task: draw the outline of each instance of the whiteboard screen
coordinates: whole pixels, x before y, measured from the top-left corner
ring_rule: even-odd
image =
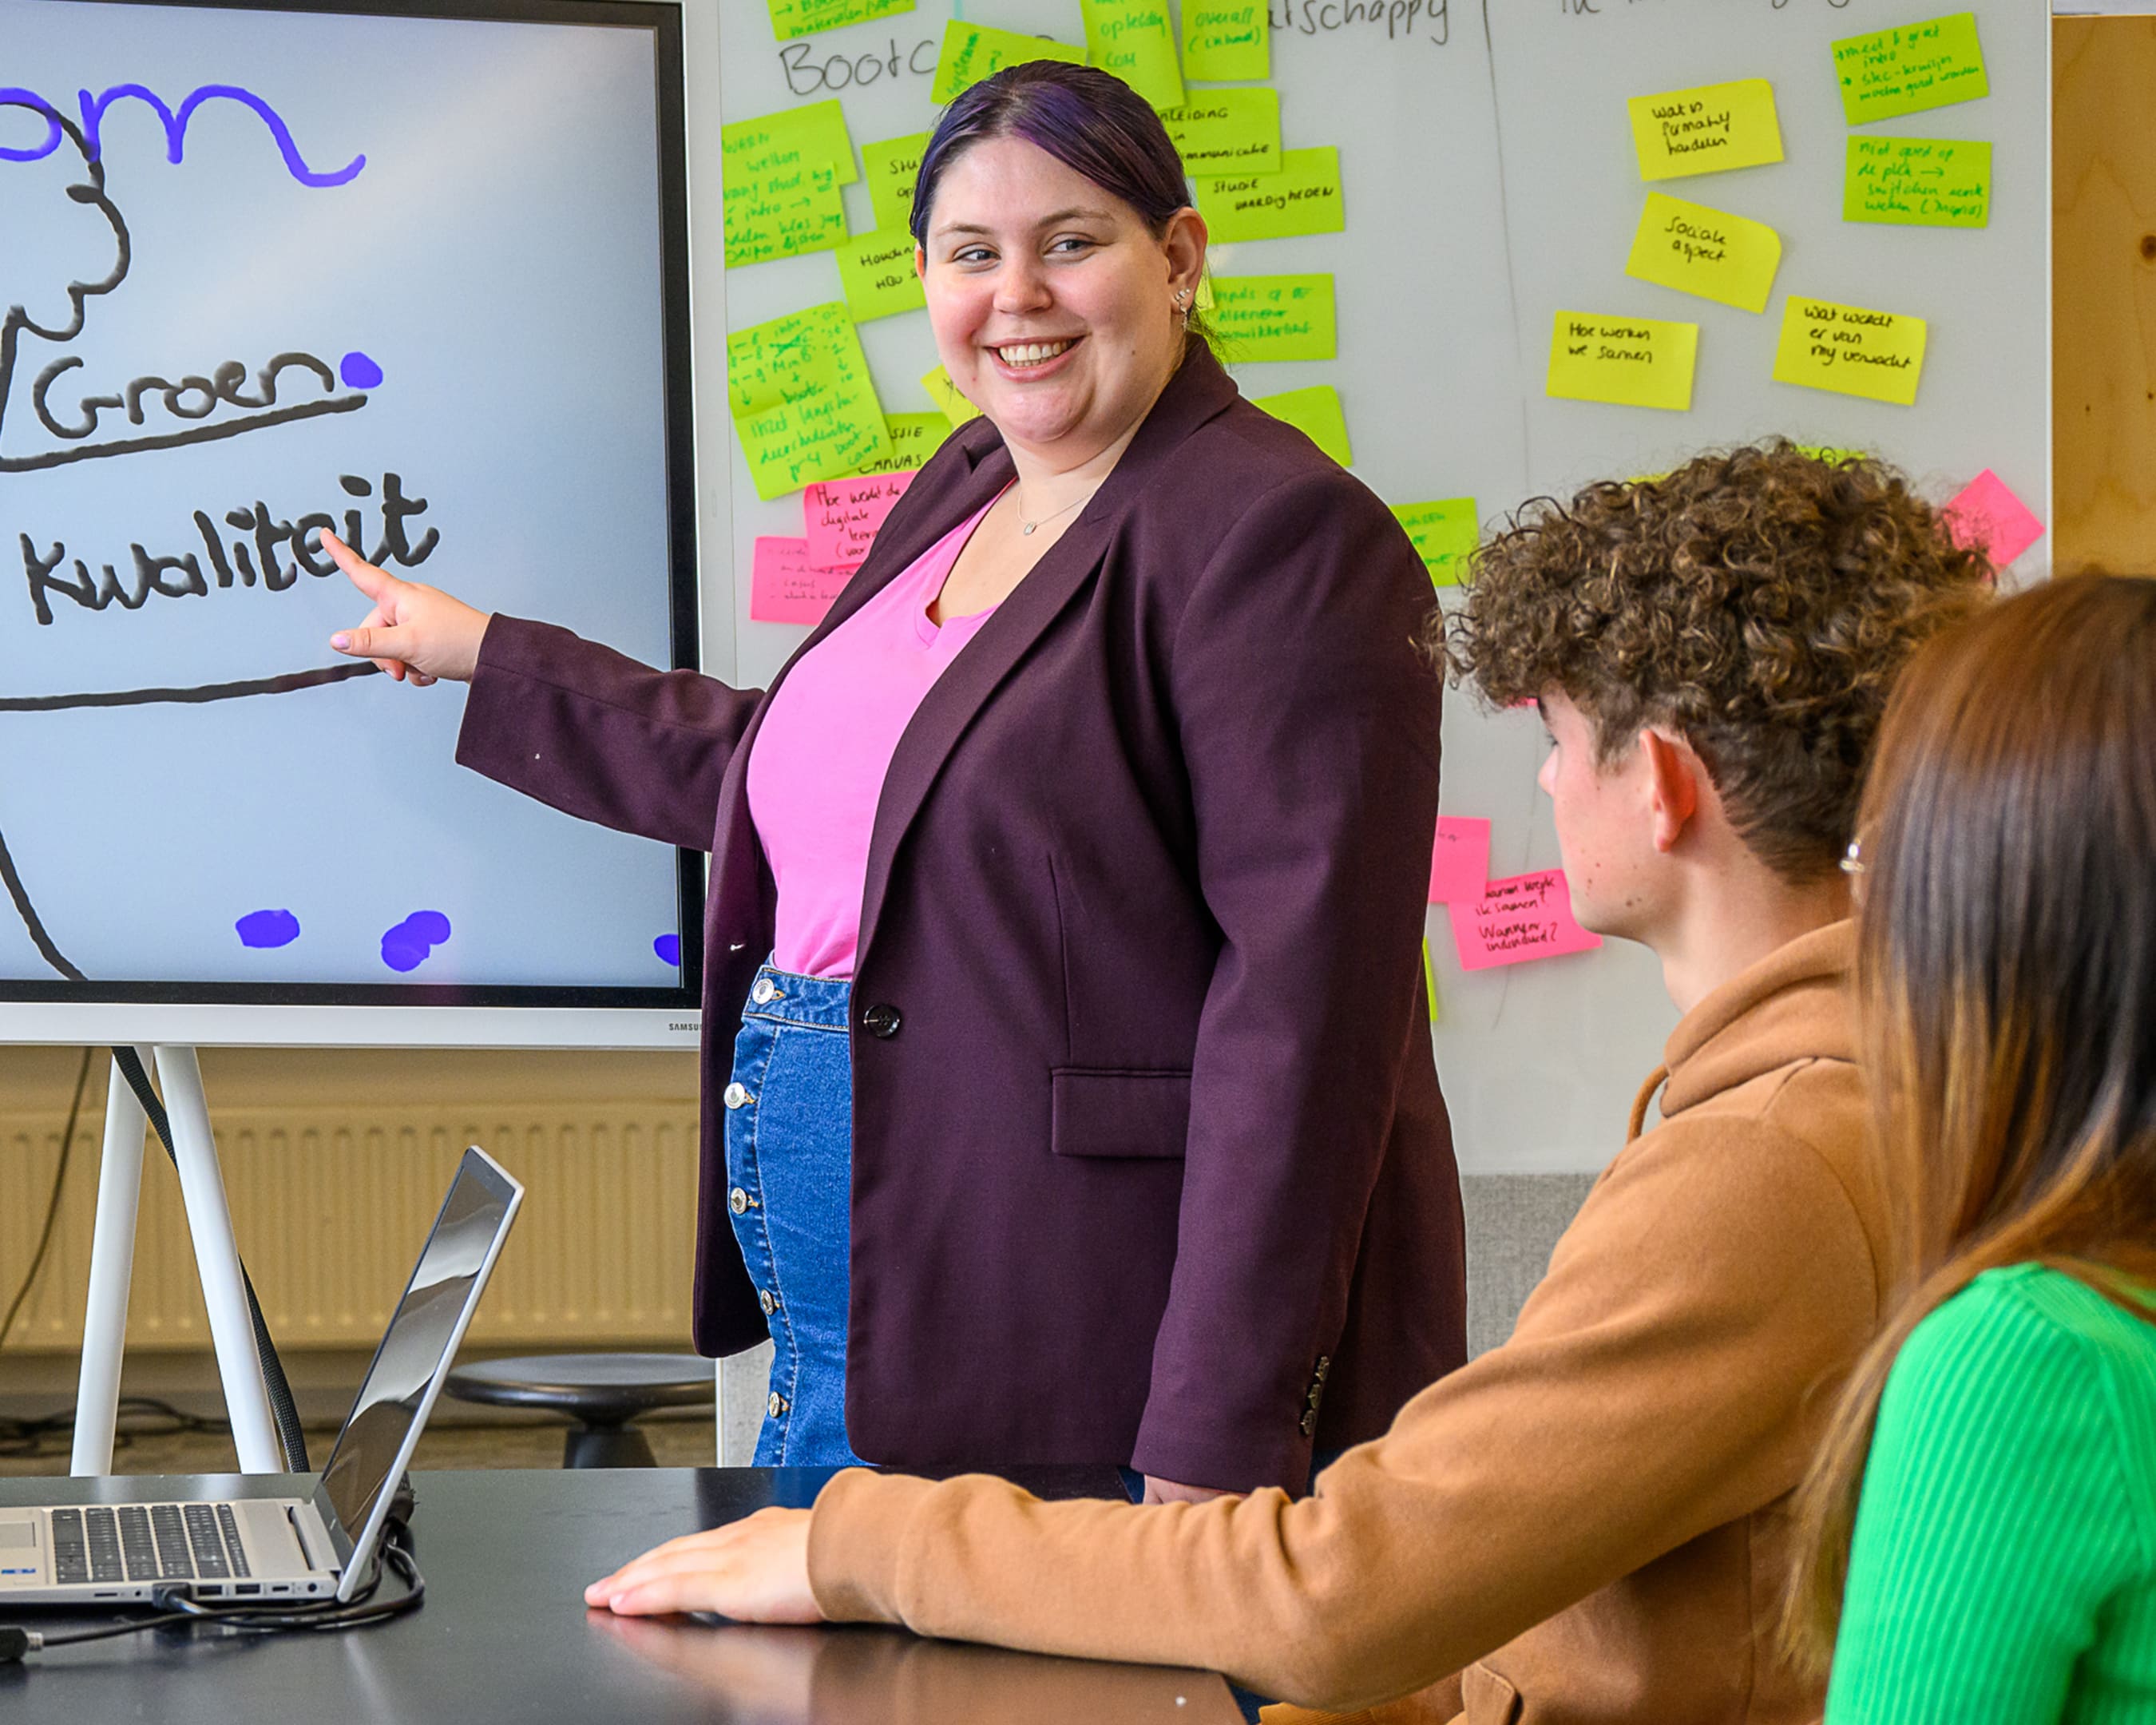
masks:
[[[696,592],[688,347],[680,13],[672,6],[507,4],[480,17],[53,0],[0,0],[0,1001],[686,1009],[696,999],[701,873],[675,850],[572,820],[454,765],[463,689],[411,690],[338,658],[326,639],[366,607],[319,547],[326,526],[400,576],[441,585],[475,605],[558,623],[656,665],[695,662]]]

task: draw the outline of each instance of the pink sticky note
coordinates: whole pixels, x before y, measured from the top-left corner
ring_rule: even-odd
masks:
[[[1481,896],[1486,880],[1491,843],[1491,822],[1486,819],[1440,818],[1437,824],[1428,899],[1431,904],[1471,900]]]
[[[1572,916],[1568,885],[1561,869],[1488,881],[1478,897],[1451,901],[1448,909],[1463,969],[1474,970],[1588,951],[1601,945],[1600,937],[1580,927]]]
[[[1989,468],[1945,506],[1950,531],[1958,546],[1984,551],[1997,569],[2003,570],[2044,532],[2043,524]]]
[[[853,571],[863,562],[882,523],[916,475],[910,470],[814,483],[805,487],[803,502],[808,562],[814,568]]]
[[[805,539],[762,536],[755,541],[750,614],[753,620],[814,625],[820,622],[834,598],[850,578],[850,572],[819,570],[810,566]]]

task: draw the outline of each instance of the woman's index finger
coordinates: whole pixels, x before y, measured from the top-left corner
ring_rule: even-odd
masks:
[[[396,582],[396,578],[365,561],[361,556],[328,530],[320,531],[320,541],[334,562],[368,598],[378,600]]]

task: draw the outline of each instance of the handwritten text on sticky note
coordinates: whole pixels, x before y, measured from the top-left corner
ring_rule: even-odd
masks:
[[[1080,0],[1086,36],[1088,63],[1122,79],[1158,111],[1181,106],[1185,95],[1172,23],[1165,0]]]
[[[1185,0],[1182,7],[1183,69],[1185,77],[1198,81],[1244,82],[1270,78],[1269,0]]]
[[[804,533],[808,565],[818,569],[851,571],[865,560],[884,521],[915,477],[910,471],[830,480],[808,485],[803,493]]]
[[[783,41],[839,27],[875,20],[914,10],[915,0],[767,0],[775,38]]]
[[[1964,13],[1834,41],[1832,47],[1846,124],[1855,126],[1977,99],[1989,93],[1974,13]]]
[[[910,472],[918,470],[952,434],[955,427],[941,412],[885,414],[885,424],[890,444],[890,454],[865,464],[855,470],[855,476],[891,472]]]
[[[843,304],[833,301],[732,332],[727,338],[727,383],[730,408],[758,496],[768,501],[814,480],[843,476],[891,454],[883,418],[855,330]]]
[[[1008,65],[1040,59],[1082,64],[1086,58],[1085,49],[1045,38],[1026,35],[952,19],[946,28],[929,100],[938,106],[947,105],[958,94]]]
[[[1988,469],[1946,506],[1943,512],[1951,534],[1957,544],[1984,551],[1995,568],[2003,570],[2044,532],[2043,524],[1993,471]]]
[[[1756,313],[1765,310],[1782,253],[1779,235],[1767,224],[1650,191],[1646,199],[1625,272],[1631,276]]]
[[[817,570],[808,562],[806,539],[759,536],[754,546],[750,612],[752,620],[810,625],[819,623],[850,577],[849,572]]]
[[[1632,317],[1616,317],[1560,311],[1556,315],[1545,392],[1552,397],[1681,411],[1689,410],[1699,331],[1697,324]]]
[[[1578,952],[1600,947],[1600,937],[1582,928],[1573,917],[1568,886],[1561,869],[1489,881],[1477,897],[1450,901],[1449,913],[1462,968],[1471,971]]]
[[[875,228],[896,235],[907,231],[921,161],[932,136],[925,132],[862,143],[860,152]]]
[[[1392,512],[1402,525],[1423,561],[1435,587],[1458,586],[1468,559],[1480,541],[1478,515],[1475,500],[1470,497],[1392,506]]]
[[[1188,175],[1199,177],[1277,172],[1281,169],[1281,138],[1278,91],[1266,87],[1245,87],[1192,93],[1183,105],[1163,113],[1162,120]]]
[[[1631,98],[1627,105],[1641,177],[1650,181],[1774,163],[1784,159],[1773,87],[1764,79],[1752,79]]]
[[[1987,226],[1991,178],[1991,146],[1988,141],[1886,136],[1875,134],[1851,134],[1846,141],[1843,213],[1844,221],[1969,228]]]
[[[850,316],[858,323],[926,306],[923,285],[915,267],[915,244],[910,234],[879,231],[848,240],[835,249],[841,284]]]
[[[1787,299],[1773,373],[1776,381],[1907,406],[1914,404],[1920,380],[1927,339],[1927,321],[1920,317],[1792,296]]]
[[[1329,274],[1223,277],[1211,278],[1211,304],[1204,311],[1224,356],[1229,362],[1316,361],[1333,359],[1337,348],[1334,278]]]
[[[921,385],[954,429],[978,416],[978,410],[957,388],[945,368],[940,363],[921,378]]]
[[[1327,147],[1282,151],[1281,171],[1270,174],[1224,177],[1194,181],[1199,210],[1204,216],[1211,239],[1217,244],[1343,231],[1345,222],[1337,149]]]
[[[1446,903],[1481,898],[1486,883],[1492,823],[1486,819],[1442,817],[1437,824],[1428,898],[1430,903]]]

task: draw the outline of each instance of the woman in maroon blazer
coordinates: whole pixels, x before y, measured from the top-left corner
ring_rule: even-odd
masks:
[[[957,99],[925,153],[912,218],[940,357],[980,412],[921,470],[831,612],[767,692],[649,669],[549,626],[480,614],[338,553],[376,609],[335,644],[413,680],[471,678],[459,759],[575,815],[711,853],[696,1338],[713,1355],[779,1341],[762,1459],[903,1465],[1114,1461],[1144,1472],[1154,1496],[1304,1483],[1313,1455],[1377,1435],[1407,1397],[1463,1359],[1464,1277],[1457,1177],[1423,1007],[1419,951],[1439,778],[1439,685],[1411,644],[1432,595],[1419,560],[1383,503],[1296,432],[1245,403],[1188,319],[1206,245],[1176,154],[1151,108],[1105,73],[1043,63],[1009,69]],[[782,963],[819,891],[844,937],[803,971]]]

